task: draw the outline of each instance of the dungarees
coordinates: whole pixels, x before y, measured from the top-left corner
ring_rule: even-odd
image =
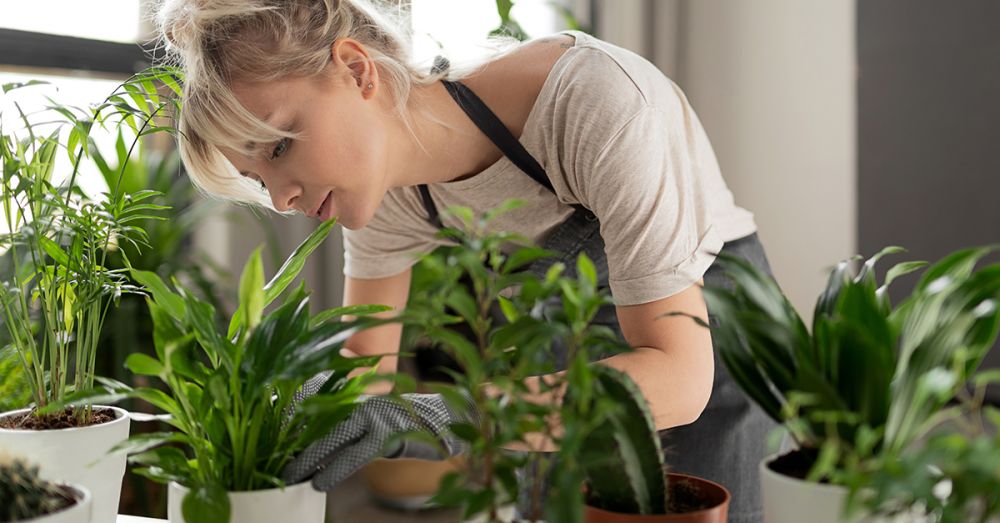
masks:
[[[757,466],[765,455],[767,434],[775,425],[736,385],[715,350],[715,377],[710,401],[698,420],[692,424],[661,431],[666,463],[671,471],[687,473],[715,481],[725,486],[733,495],[729,512],[729,521],[733,523],[757,523],[762,521],[760,493]],[[573,214],[545,237],[541,246],[557,253],[558,257],[541,260],[529,269],[542,277],[550,265],[557,262],[564,262],[566,276],[575,277],[576,259],[583,252],[595,263],[600,287],[608,288],[608,266],[598,218],[583,206],[576,206]],[[489,108],[464,83],[441,80],[451,95],[470,118],[513,163],[534,180],[553,192],[553,186],[544,170]],[[756,233],[724,244],[722,252],[743,258],[770,273],[770,269],[761,244]],[[438,227],[442,227],[437,208],[426,186],[421,184],[418,189],[429,220]],[[594,323],[606,325],[622,336],[614,306],[602,308]],[[705,285],[732,285],[714,263],[703,276]],[[709,309],[710,326],[719,322]],[[557,361],[565,361],[564,355],[557,355]]]

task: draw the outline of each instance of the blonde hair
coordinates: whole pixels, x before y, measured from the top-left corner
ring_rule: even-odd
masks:
[[[425,86],[460,73],[456,69],[423,73],[411,61],[408,35],[399,29],[399,17],[392,18],[387,10],[380,10],[366,0],[165,0],[158,11],[157,23],[165,44],[168,62],[184,70],[183,102],[177,124],[181,135],[179,147],[182,159],[193,182],[203,191],[220,198],[272,207],[270,199],[256,182],[240,175],[219,150],[225,148],[251,155],[263,149],[262,145],[298,135],[271,126],[255,116],[238,101],[230,85],[233,80],[267,81],[290,77],[307,77],[321,73],[332,58],[330,47],[338,38],[353,38],[365,46],[378,70],[381,89],[391,97],[392,104],[408,130],[416,138],[411,115],[411,91],[414,86]],[[510,42],[499,44],[511,48]]]

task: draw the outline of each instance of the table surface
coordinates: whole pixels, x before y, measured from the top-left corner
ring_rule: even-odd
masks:
[[[374,502],[359,475],[354,475],[346,480],[331,492],[327,517],[328,521],[341,522],[363,521],[367,523],[452,523],[460,520],[458,511],[453,509],[437,509],[408,512],[390,509],[380,506]],[[116,523],[165,523],[167,520],[125,515],[119,515]]]

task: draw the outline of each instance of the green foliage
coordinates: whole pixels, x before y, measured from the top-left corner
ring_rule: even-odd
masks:
[[[71,502],[62,488],[41,478],[39,474],[39,467],[18,458],[0,457],[0,521],[8,522],[32,519],[58,511],[70,505]]]
[[[887,452],[848,476],[848,484],[852,489],[851,508],[864,507],[868,513],[889,516],[917,511],[927,516],[929,521],[944,523],[988,522],[1000,515],[1000,499],[996,495],[1000,490],[1000,409],[983,405],[986,384],[1000,382],[1000,371],[993,370],[980,373],[973,380],[974,394],[960,393],[961,404],[951,409],[946,419],[923,446],[901,452]]]
[[[515,38],[521,41],[528,40],[530,37],[517,21],[512,17],[511,12],[515,4],[515,0],[495,0],[497,14],[500,19],[500,25],[489,33],[490,36],[506,36]],[[563,1],[551,0],[546,3],[558,13],[563,22],[568,29],[590,32],[585,28],[583,28],[575,16],[572,10]]]
[[[708,307],[719,319],[720,327],[713,331],[716,347],[734,379],[771,417],[785,425],[800,447],[820,451],[809,478],[845,482],[839,475],[884,452],[900,452],[925,433],[929,425],[976,368],[996,338],[1000,317],[995,301],[1000,297],[1000,264],[974,270],[977,263],[991,248],[960,250],[926,269],[912,294],[893,307],[888,296],[888,286],[896,277],[925,267],[919,262],[904,262],[888,270],[884,283],[878,283],[874,267],[879,258],[902,250],[889,247],[867,261],[855,273],[851,259],[840,263],[831,273],[827,286],[817,301],[811,333],[771,278],[739,258],[721,257],[720,262],[736,287],[705,287],[704,294]]]
[[[443,505],[461,505],[465,519],[479,514],[495,522],[503,505],[519,502],[520,488],[516,473],[519,469],[534,470],[535,476],[527,479],[531,493],[520,505],[530,508],[529,518],[559,522],[582,520],[582,488],[589,465],[606,462],[607,451],[587,445],[590,433],[623,411],[613,394],[603,389],[624,386],[618,379],[608,383],[589,365],[593,354],[623,352],[629,348],[608,329],[592,324],[599,307],[612,303],[609,296],[598,289],[594,265],[583,255],[578,261],[575,275],[564,275],[564,265],[554,263],[543,278],[528,271],[532,263],[550,256],[550,252],[529,245],[525,239],[509,233],[491,231],[488,224],[498,215],[522,204],[514,200],[478,218],[467,208],[451,208],[448,213],[461,219],[464,226],[442,230],[441,235],[455,244],[435,251],[421,260],[426,279],[436,282],[406,308],[405,321],[452,356],[462,371],[453,375],[456,384],[436,389],[458,408],[469,397],[479,415],[477,424],[458,424],[451,429],[469,444],[469,470],[449,476],[442,484],[435,500]],[[507,448],[541,449],[546,442],[553,442],[559,447],[558,466],[552,469],[540,453],[511,453]],[[548,474],[550,483],[549,504],[541,505],[542,484]],[[558,343],[565,347],[565,362],[557,361],[553,347]],[[473,332],[468,338],[452,328],[463,323]],[[549,421],[560,419],[561,432]],[[656,463],[663,457],[644,456]],[[630,450],[632,442],[620,442]]]
[[[24,377],[24,370],[14,351],[14,347],[9,345],[5,348],[0,350],[0,412],[15,410],[29,403],[31,395]]]
[[[288,293],[275,309],[266,313],[263,308],[279,298],[301,270],[305,260],[329,233],[335,223],[331,220],[320,225],[290,257],[275,276],[266,285],[258,249],[245,265],[240,286],[240,309],[231,319],[231,336],[217,328],[216,310],[175,281],[172,289],[154,273],[134,270],[132,275],[150,291],[148,305],[153,318],[155,358],[138,352],[127,359],[126,366],[137,375],[155,376],[169,387],[169,395],[152,388],[134,388],[104,379],[105,389],[86,394],[93,401],[112,401],[126,396],[146,400],[167,414],[166,421],[178,431],[135,436],[119,447],[131,453],[130,463],[143,467],[135,472],[160,482],[176,481],[191,489],[182,504],[186,520],[194,523],[214,521],[213,515],[228,513],[227,491],[246,491],[284,486],[279,474],[293,456],[324,435],[349,414],[368,380],[348,377],[349,371],[377,364],[377,358],[344,358],[338,351],[355,331],[381,322],[365,317],[346,322],[338,319],[344,312],[363,313],[358,307],[327,311],[322,318],[310,313],[309,296],[302,285]],[[297,405],[295,394],[308,379],[325,370],[333,373],[321,392]],[[369,312],[380,312],[387,308],[371,306]]]
[[[90,137],[95,129],[129,127],[138,140],[141,136],[170,129],[156,125],[156,118],[163,109],[173,106],[175,98],[161,98],[156,86],[165,85],[177,92],[177,82],[170,69],[152,69],[128,79],[105,102],[83,109],[55,103],[42,113],[26,114],[14,103],[22,127],[14,130],[0,128],[0,160],[3,166],[0,193],[4,223],[9,233],[0,237],[0,250],[4,251],[4,283],[0,300],[3,322],[25,372],[25,378],[37,408],[61,401],[71,391],[93,387],[98,339],[108,310],[125,294],[138,292],[121,270],[107,266],[109,253],[123,246],[143,247],[147,235],[137,222],[156,219],[163,207],[147,201],[157,193],[141,190],[126,194],[117,183],[97,200],[88,199],[76,182],[80,161],[96,150]],[[56,155],[63,151],[72,160],[72,171],[64,182],[56,182],[53,176]],[[1,87],[6,95],[39,82],[6,84]],[[89,405],[77,410],[80,422],[90,418]]]

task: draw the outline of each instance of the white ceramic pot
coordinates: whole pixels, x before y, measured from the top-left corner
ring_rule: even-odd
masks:
[[[93,499],[88,489],[79,485],[63,485],[74,491],[75,496],[77,500],[75,504],[63,510],[54,513],[23,521],[23,523],[92,523],[92,503]]]
[[[230,521],[236,523],[271,523],[275,522],[320,523],[324,522],[326,494],[313,489],[310,482],[304,482],[281,489],[271,489],[228,493],[230,504]],[[181,509],[182,501],[189,489],[172,481],[168,488],[168,521],[172,523],[185,523]]]
[[[92,522],[97,523],[112,523],[116,522],[122,482],[126,466],[127,455],[122,452],[107,454],[111,448],[129,437],[129,417],[127,411],[116,407],[94,406],[100,409],[113,409],[116,419],[106,423],[86,427],[39,431],[0,429],[0,450],[27,458],[31,463],[39,465],[41,477],[52,481],[82,486],[89,490],[92,497]],[[2,413],[0,417],[27,413],[28,409]]]
[[[775,472],[768,466],[781,455],[776,454],[763,459],[759,467],[763,500],[764,523],[926,523],[926,518],[921,515],[902,515],[889,518],[874,517],[858,514],[846,519],[842,516],[849,489],[841,486],[809,482]]]

